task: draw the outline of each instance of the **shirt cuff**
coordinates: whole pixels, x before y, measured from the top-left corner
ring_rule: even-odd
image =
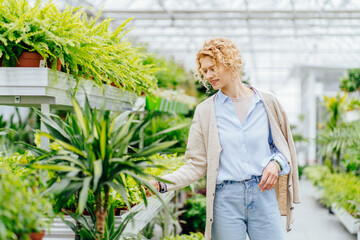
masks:
[[[274,155],[272,159],[275,159],[280,165],[281,163],[282,170],[279,175],[279,176],[288,174],[290,170],[290,168],[285,158],[281,152],[274,146],[273,151],[274,151]]]

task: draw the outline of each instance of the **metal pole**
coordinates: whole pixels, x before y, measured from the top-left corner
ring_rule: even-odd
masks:
[[[41,137],[41,148],[47,150],[50,148],[49,145],[49,138],[42,136]],[[49,114],[50,112],[50,104],[41,104],[41,112],[44,114]],[[42,120],[41,122],[41,131],[44,132],[48,133],[48,130]]]

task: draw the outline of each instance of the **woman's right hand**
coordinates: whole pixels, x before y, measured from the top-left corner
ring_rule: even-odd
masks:
[[[156,189],[158,192],[159,190],[159,186],[158,181],[154,180],[149,180],[148,182],[153,185]],[[153,195],[147,188],[146,191],[146,196],[149,197]]]

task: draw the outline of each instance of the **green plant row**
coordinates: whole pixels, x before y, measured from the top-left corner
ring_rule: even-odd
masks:
[[[310,166],[305,168],[304,173],[308,180],[317,186],[323,189],[322,195],[320,201],[328,207],[331,207],[333,203],[336,203],[336,207],[343,208],[353,216],[360,219],[360,210],[359,206],[360,202],[360,178],[356,176],[346,173],[331,173],[327,166],[322,166],[318,165],[316,166]]]
[[[133,47],[129,41],[123,39],[126,32],[124,29],[130,18],[113,31],[108,28],[112,20],[108,18],[98,23],[101,12],[94,18],[88,19],[84,9],[66,6],[63,11],[59,10],[53,1],[43,4],[41,0],[37,0],[34,5],[26,0],[0,0],[0,56],[5,66],[15,66],[18,57],[24,51],[39,52],[44,58],[45,62],[51,62],[55,71],[57,59],[61,61],[64,70],[78,81],[84,77],[93,79],[96,84],[100,86],[104,83],[114,83],[120,88],[134,93],[151,92],[156,88],[155,68],[150,64],[143,64],[148,55]]]

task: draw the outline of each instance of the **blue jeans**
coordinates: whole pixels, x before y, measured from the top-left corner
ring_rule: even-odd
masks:
[[[251,240],[284,240],[284,233],[278,203],[276,197],[275,190],[260,192],[258,186],[262,176],[252,176],[252,179],[241,181],[226,181],[216,185],[216,190],[214,202],[214,213],[212,229],[212,240],[245,240],[247,232]]]

